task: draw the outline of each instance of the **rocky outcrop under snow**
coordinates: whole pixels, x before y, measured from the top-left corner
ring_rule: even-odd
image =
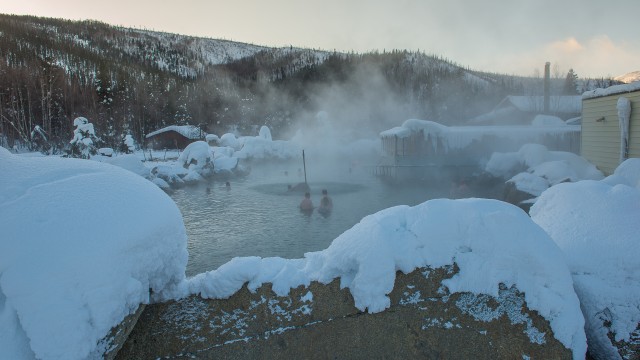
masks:
[[[348,289],[341,289],[338,279],[326,285],[315,282],[291,290],[288,296],[277,296],[271,289],[271,284],[265,284],[252,293],[244,287],[228,299],[204,299],[195,295],[176,301],[171,301],[147,306],[131,335],[118,355],[116,359],[185,357],[238,359],[251,358],[460,358],[490,359],[501,358],[521,359],[525,358],[572,359],[572,352],[555,339],[549,323],[534,311],[528,309],[523,295],[514,287],[501,286],[498,297],[463,292],[451,294],[441,284],[443,280],[454,276],[457,270],[454,266],[436,269],[420,268],[406,275],[398,271],[393,291],[389,295],[392,305],[384,311],[375,314],[365,313],[354,307],[354,301]]]

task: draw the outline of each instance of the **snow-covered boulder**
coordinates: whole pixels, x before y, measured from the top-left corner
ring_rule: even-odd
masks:
[[[237,168],[238,164],[238,158],[234,157],[226,157],[218,157],[214,160],[215,172],[216,174],[221,173],[230,174]]]
[[[183,180],[187,181],[196,180],[212,175],[214,170],[213,157],[209,145],[204,141],[197,141],[188,145],[180,155],[176,162],[189,171],[188,174]]]
[[[640,159],[629,159],[619,166],[614,174],[602,181],[585,181],[557,185],[543,192],[530,211],[532,219],[546,231],[562,250],[573,275],[575,289],[580,299],[586,323],[586,329],[590,353],[598,359],[616,359],[637,358],[640,342],[640,243],[638,234],[640,214],[640,188],[637,183],[640,178]]]
[[[150,172],[152,181],[162,188],[165,188],[165,184],[174,187],[180,186],[185,184],[183,178],[189,173],[188,170],[181,166],[175,166],[168,164],[160,164],[153,167]],[[161,182],[155,180],[157,179],[163,180]]]
[[[284,296],[271,292],[271,284],[264,284],[253,292],[244,288],[225,299],[207,299],[194,295],[173,302],[148,305],[144,319],[140,321],[118,355],[127,359],[153,359],[178,357],[188,348],[200,358],[212,359],[240,357],[249,359],[314,358],[313,354],[326,355],[329,351],[333,359],[401,359],[430,358],[421,344],[428,344],[429,354],[437,354],[444,359],[571,359],[572,352],[551,335],[552,331],[547,321],[538,314],[527,307],[524,294],[514,287],[508,288],[501,286],[497,297],[467,292],[448,293],[442,282],[457,275],[455,267],[448,266],[440,268],[418,268],[408,274],[397,273],[393,290],[389,293],[390,307],[385,311],[374,314],[363,313],[354,307],[348,288],[341,287],[338,279],[326,284],[313,281],[308,287],[297,287]],[[252,265],[261,260],[256,258],[244,258],[232,264],[237,267]],[[274,264],[285,259],[269,259]]]
[[[163,192],[144,178],[117,167],[93,161],[52,157],[19,157],[0,147],[0,227],[2,231],[0,238],[0,359],[74,359],[99,358],[107,349],[97,346],[107,333],[142,304],[150,302],[150,288],[157,297],[184,281],[187,258],[185,229],[180,212],[173,201]]]
[[[213,134],[207,134],[205,137],[205,139],[210,146],[216,146],[219,144],[220,140],[220,139],[217,135]]]
[[[214,155],[214,159],[216,159],[220,157],[231,157],[234,155],[235,151],[232,147],[212,147],[212,150]]]
[[[391,304],[390,294],[394,287],[397,271],[409,273],[420,267],[438,268],[456,265],[459,273],[441,283],[451,295],[464,292],[499,297],[501,287],[514,287],[523,293],[527,306],[536,311],[549,322],[554,337],[573,352],[574,359],[584,359],[586,344],[584,322],[569,270],[561,252],[545,232],[530,219],[525,212],[512,205],[495,200],[473,199],[456,200],[438,199],[415,206],[396,206],[363,218],[359,223],[336,238],[328,248],[322,251],[306,253],[303,259],[288,260],[277,258],[237,258],[215,270],[195,276],[174,297],[198,294],[206,298],[226,299],[246,285],[249,291],[255,291],[265,283],[271,283],[271,289],[279,296],[286,296],[291,290],[300,286],[309,286],[312,281],[327,284],[339,278],[341,286],[350,290],[356,308],[371,313],[384,312]]]
[[[520,192],[531,195],[530,198],[538,196],[549,187],[564,182],[574,182],[582,180],[600,180],[605,177],[596,167],[585,159],[573,153],[560,151],[549,151],[545,146],[537,144],[524,144],[518,152],[504,153],[493,153],[485,167],[486,171],[494,176],[508,179],[506,183],[510,183]]]
[[[220,137],[219,146],[226,147],[230,147],[234,149],[235,150],[240,150],[242,146],[235,134],[231,133],[228,133],[224,134]]]
[[[114,150],[111,148],[100,148],[97,150],[97,154],[107,157],[112,157],[114,154]]]

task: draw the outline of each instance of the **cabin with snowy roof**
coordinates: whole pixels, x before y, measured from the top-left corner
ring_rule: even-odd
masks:
[[[598,89],[586,92],[582,96],[583,105],[582,116],[581,155],[595,165],[599,170],[608,175],[612,174],[619,164],[628,158],[640,158],[640,81],[627,84],[617,85],[604,89]]]
[[[472,172],[484,166],[494,152],[516,152],[526,143],[542,144],[552,151],[566,151],[578,154],[580,150],[580,125],[568,125],[557,118],[538,115],[531,125],[479,126],[447,126],[431,121],[412,119],[406,121],[400,126],[381,132],[382,149],[384,154],[376,171],[382,175],[397,176],[400,172],[414,177],[426,173],[435,171],[442,172],[453,168],[457,172]]]
[[[473,118],[468,121],[468,125],[529,125],[538,114],[552,115],[564,120],[574,119],[581,115],[582,103],[582,97],[578,95],[576,96],[507,96],[490,112]]]
[[[166,149],[184,149],[189,144],[195,141],[203,140],[207,134],[198,127],[191,125],[185,125],[181,126],[173,125],[152,132],[146,135],[145,140],[146,147],[157,150]]]

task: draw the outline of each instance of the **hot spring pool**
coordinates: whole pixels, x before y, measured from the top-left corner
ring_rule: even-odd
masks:
[[[448,196],[449,184],[441,186],[394,186],[383,182],[363,170],[343,173],[328,180],[311,181],[318,176],[308,176],[312,200],[315,206],[319,205],[322,189],[326,188],[333,200],[334,206],[331,214],[324,216],[316,211],[308,215],[297,209],[303,194],[287,192],[287,185],[293,185],[304,181],[304,177],[298,174],[295,167],[289,170],[283,166],[277,172],[270,168],[253,168],[250,174],[244,178],[231,180],[231,189],[227,191],[223,180],[178,189],[171,195],[182,213],[188,236],[189,258],[187,268],[187,276],[213,270],[235,257],[246,256],[300,258],[307,252],[323,250],[339,235],[359,222],[363,217],[389,207],[403,204],[412,206],[433,198]]]

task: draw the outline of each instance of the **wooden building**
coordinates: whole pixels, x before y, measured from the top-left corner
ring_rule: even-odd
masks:
[[[544,96],[506,96],[491,112],[475,117],[467,122],[471,125],[530,125],[535,117],[540,114],[550,115],[555,116],[563,120],[569,120],[580,116],[581,112],[582,100],[580,95],[574,96],[549,96],[546,105]]]
[[[582,97],[583,101],[582,114],[581,156],[597,166],[599,170],[608,175],[612,174],[618,165],[627,158],[640,158],[640,82],[635,82],[630,84],[618,85],[603,89],[598,89],[584,93]]]
[[[383,131],[380,135],[384,155],[376,171],[381,174],[394,176],[402,173],[404,177],[423,177],[426,172],[444,172],[452,169],[456,173],[476,171],[484,166],[494,152],[516,152],[524,145],[531,143],[544,145],[550,150],[580,153],[580,125],[571,125],[535,126],[531,125],[523,126],[446,126],[430,121],[412,119],[404,122],[402,126]]]
[[[145,140],[145,144],[147,148],[151,148],[156,150],[167,149],[184,149],[189,144],[195,141],[203,140],[207,134],[200,129],[198,126],[188,125],[181,126],[173,125],[157,130],[146,135]]]

